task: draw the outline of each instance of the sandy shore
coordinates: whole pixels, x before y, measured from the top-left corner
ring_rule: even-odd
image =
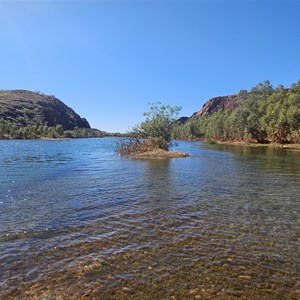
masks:
[[[167,151],[160,149],[155,149],[157,150],[143,152],[134,154],[127,157],[138,159],[164,159],[177,158],[181,158],[191,156],[187,153],[175,151]]]
[[[38,140],[54,141],[61,141],[59,140],[63,141],[67,140],[71,140],[71,138],[56,138],[46,137],[42,137],[36,140]]]

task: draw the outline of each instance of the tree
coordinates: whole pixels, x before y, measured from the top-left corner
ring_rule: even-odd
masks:
[[[144,113],[144,116],[146,116],[146,120],[139,125],[134,131],[137,135],[141,137],[149,140],[160,149],[168,150],[171,142],[172,136],[172,128],[181,109],[181,107],[177,106],[163,105],[159,102],[155,103],[149,103],[150,107],[149,111]]]
[[[134,156],[143,153],[152,152],[156,150],[160,149],[168,151],[171,144],[173,130],[176,126],[176,117],[181,109],[181,107],[175,106],[175,107],[168,105],[163,105],[159,102],[154,103],[149,103],[150,107],[149,111],[144,113],[144,116],[146,116],[146,120],[137,126],[133,128],[130,134],[130,138],[120,141],[117,145],[116,151],[121,155],[126,156]]]
[[[59,136],[63,136],[62,135],[64,131],[63,126],[61,124],[57,124],[55,127],[55,131]]]
[[[159,148],[166,150],[169,150],[170,145],[172,138],[172,128],[181,109],[182,108],[178,106],[162,105],[159,101],[154,103],[149,103],[151,109],[147,112],[144,112],[144,116],[146,116],[146,120],[139,125],[138,130],[140,136],[144,138],[149,140]]]
[[[0,136],[4,136],[6,132],[6,121],[2,119],[0,119]]]

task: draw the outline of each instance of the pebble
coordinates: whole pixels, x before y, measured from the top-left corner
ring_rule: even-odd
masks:
[[[193,294],[197,293],[199,289],[197,288],[191,290],[190,289],[189,294]]]
[[[248,275],[240,275],[239,278],[242,279],[248,280],[252,279],[252,277]]]

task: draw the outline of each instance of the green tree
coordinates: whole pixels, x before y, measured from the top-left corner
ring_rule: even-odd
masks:
[[[0,136],[4,136],[4,135],[6,132],[6,121],[2,119],[0,119]]]
[[[42,128],[42,134],[43,136],[47,136],[49,133],[49,127],[47,125],[43,125]]]
[[[146,116],[146,120],[143,122],[133,130],[134,134],[138,136],[149,140],[160,149],[168,150],[171,143],[172,137],[172,128],[181,109],[181,107],[177,106],[163,105],[159,102],[155,103],[149,103],[150,107],[149,111],[144,113],[144,116]]]
[[[64,131],[62,126],[63,125],[59,124],[55,126],[55,132],[60,136],[62,136]]]

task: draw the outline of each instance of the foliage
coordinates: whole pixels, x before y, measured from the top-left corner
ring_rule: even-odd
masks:
[[[59,124],[54,127],[50,127],[46,125],[37,125],[19,126],[9,121],[0,118],[0,139],[28,139],[51,138],[85,138],[100,137],[107,136],[108,134],[99,130],[95,129],[82,128],[76,127],[72,130],[64,131],[62,125]]]
[[[164,150],[168,150],[171,143],[172,137],[172,129],[178,115],[182,107],[166,105],[162,105],[159,101],[155,103],[149,103],[151,109],[147,112],[144,112],[143,116],[146,116],[146,120],[136,127],[135,127],[133,131],[135,135],[146,140],[150,141],[152,145],[156,147]]]
[[[146,120],[137,126],[133,128],[128,139],[120,142],[117,147],[117,152],[122,155],[126,155],[126,156],[153,150],[160,149],[168,151],[171,144],[172,138],[172,130],[176,120],[176,118],[181,108],[177,106],[163,105],[159,102],[154,103],[149,103],[150,107],[149,111],[144,113],[143,115],[146,116]]]
[[[147,151],[151,151],[156,148],[155,144],[154,146],[151,140],[146,140],[140,139],[136,137],[132,137],[119,141],[117,144],[117,151],[120,155],[124,156],[128,156],[133,154],[142,153]]]
[[[202,131],[201,132],[201,127],[199,121],[199,120],[192,119],[190,121],[183,124],[177,123],[175,123],[172,129],[172,138],[175,139],[191,140],[196,139],[202,138],[204,135]]]
[[[280,85],[274,89],[268,80],[258,84],[249,91],[242,90],[237,95],[237,108],[232,111],[226,111],[220,110],[210,115],[206,115],[202,116],[198,119],[193,119],[185,124],[174,127],[173,135],[177,138],[198,138],[204,136],[207,140],[260,142],[261,143],[269,142],[286,143],[300,143],[300,81],[287,89]]]

